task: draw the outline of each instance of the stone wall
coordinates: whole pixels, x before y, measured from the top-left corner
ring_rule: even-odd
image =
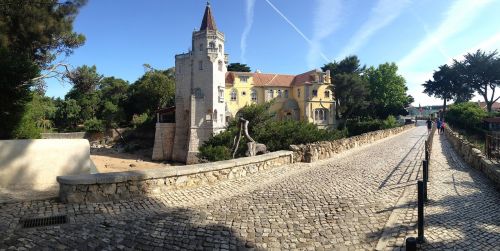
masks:
[[[172,160],[172,152],[174,144],[175,126],[177,125],[174,123],[156,123],[156,127],[154,144],[152,158],[154,160]]]
[[[317,161],[317,160],[330,158],[337,154],[356,147],[371,143],[378,140],[394,135],[415,127],[415,123],[403,126],[384,130],[380,130],[362,134],[357,136],[331,141],[318,142],[302,145],[291,145],[290,147],[294,154],[294,162],[305,162],[309,163]]]
[[[81,203],[110,201],[130,198],[144,196],[151,193],[159,193],[166,191],[208,184],[223,180],[236,178],[254,174],[260,171],[279,166],[282,166],[293,162],[293,153],[290,151],[279,151],[262,155],[231,160],[184,166],[178,166],[167,168],[152,169],[141,171],[134,171],[68,176],[60,176],[56,178],[60,185],[59,197],[61,201],[72,203]]]
[[[41,133],[41,138],[44,139],[82,139],[86,138],[87,134],[86,132],[73,132],[69,133]]]
[[[471,166],[481,171],[486,174],[486,176],[494,182],[496,186],[500,189],[500,167],[499,163],[488,159],[479,149],[475,148],[473,144],[468,141],[462,136],[448,127],[445,128],[445,134],[448,140],[451,144],[454,150]]]

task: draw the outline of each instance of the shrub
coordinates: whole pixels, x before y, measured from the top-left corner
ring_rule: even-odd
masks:
[[[231,159],[232,155],[231,156],[231,151],[228,147],[219,145],[220,146],[205,145],[199,148],[200,151],[198,155],[202,160],[210,161],[211,162]]]
[[[133,115],[131,123],[134,129],[140,127],[147,122],[149,118],[147,113],[143,113],[139,115],[135,114]]]
[[[349,134],[349,136],[354,136],[373,131],[379,130],[383,128],[383,121],[378,119],[371,119],[367,120],[361,120],[363,121],[355,120],[349,120],[346,122],[346,126],[348,130]]]
[[[467,102],[469,103],[463,103],[451,105],[445,115],[445,121],[450,124],[459,128],[466,130],[470,132],[476,132],[481,130],[482,120],[488,116],[487,112],[482,109],[475,103]]]
[[[397,120],[393,115],[389,115],[382,123],[382,129],[386,129],[393,128],[400,126],[400,125]]]
[[[94,117],[94,118],[87,120],[84,123],[84,127],[85,131],[94,133],[97,132],[103,132],[105,128],[104,125],[103,121],[100,120]]]
[[[279,121],[274,119],[272,114],[269,112],[269,108],[272,103],[267,103],[263,104],[255,104],[243,107],[237,114],[237,117],[242,117],[250,121],[249,126],[249,134],[256,142],[266,144],[268,151],[288,150],[290,145],[295,144],[303,144],[321,141],[326,141],[338,139],[346,136],[346,131],[328,130],[318,129],[316,125],[310,123],[291,120]],[[214,136],[208,140],[199,148],[200,152],[198,156],[202,159],[209,161],[215,161],[228,159],[232,158],[232,150],[235,138],[239,132],[237,120],[236,119],[229,122],[228,128],[223,132]],[[236,155],[238,157],[243,157],[247,149],[247,139],[242,135]]]

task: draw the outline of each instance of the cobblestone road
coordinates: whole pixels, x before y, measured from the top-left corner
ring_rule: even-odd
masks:
[[[86,250],[121,249],[168,250],[183,249],[335,249],[339,250],[374,249],[382,236],[388,233],[393,237],[401,233],[401,238],[393,238],[384,243],[388,248],[402,246],[407,231],[411,231],[411,227],[399,230],[403,224],[412,226],[412,215],[406,216],[406,222],[392,227],[391,222],[400,204],[407,198],[411,198],[412,190],[405,188],[414,187],[423,155],[422,147],[427,133],[424,127],[418,127],[401,134],[358,149],[341,154],[333,158],[311,164],[299,163],[274,169],[252,176],[221,182],[215,185],[177,191],[135,200],[112,203],[80,204],[63,204],[48,200],[0,204],[0,249],[75,249]],[[20,228],[18,220],[30,217],[56,215],[67,214],[70,222],[64,225],[27,229]],[[484,228],[490,231],[499,230],[486,223],[495,219],[484,218]],[[388,228],[395,230],[395,234],[388,232]]]

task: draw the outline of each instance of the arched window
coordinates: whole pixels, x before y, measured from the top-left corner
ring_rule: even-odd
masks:
[[[223,48],[221,44],[219,44],[219,52],[222,53],[223,52]]]
[[[324,93],[324,97],[327,98],[331,97],[330,96],[330,91],[326,90]]]
[[[230,100],[232,101],[236,101],[237,99],[237,93],[236,89],[232,89],[230,95]]]
[[[223,62],[222,61],[218,61],[218,70],[221,71],[223,70]]]
[[[328,120],[328,110],[326,109],[321,108],[319,109],[315,109],[314,112],[314,120],[317,122],[322,123],[326,123]]]
[[[257,101],[257,91],[254,89],[252,89],[251,92],[251,100],[253,101]]]
[[[313,97],[317,97],[318,93],[318,91],[316,90],[312,90],[312,95]]]
[[[215,48],[215,43],[214,42],[210,42],[209,44],[209,48]]]
[[[217,109],[215,109],[213,113],[213,118],[214,122],[217,122],[218,116]]]
[[[277,97],[281,98],[282,96],[282,91],[280,88],[277,92]]]

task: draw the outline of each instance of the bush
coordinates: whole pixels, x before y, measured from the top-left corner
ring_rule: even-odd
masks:
[[[393,128],[400,126],[400,125],[397,120],[393,115],[389,115],[382,123],[382,129],[386,129]]]
[[[377,119],[371,119],[367,120],[360,121],[356,120],[349,120],[346,122],[346,126],[348,130],[349,134],[349,136],[354,136],[373,131],[379,130],[383,128],[384,122],[384,121]]]
[[[268,110],[270,103],[260,104],[247,106],[241,109],[237,115],[249,120],[249,134],[256,142],[266,144],[268,151],[288,150],[290,145],[295,144],[305,144],[320,141],[335,140],[346,136],[346,131],[328,130],[318,129],[316,125],[310,123],[291,120],[279,121],[275,120],[272,115]],[[209,139],[199,148],[200,152],[198,156],[202,159],[209,161],[215,161],[228,159],[232,158],[232,150],[235,138],[239,132],[237,120],[236,119],[229,122],[227,130]],[[242,135],[236,155],[238,157],[244,156],[247,149],[248,140]]]
[[[135,114],[133,115],[131,123],[134,129],[135,129],[142,126],[148,121],[149,117],[147,113],[143,113],[139,115]]]
[[[87,120],[84,123],[84,128],[86,132],[90,132],[92,133],[99,132],[103,132],[105,128],[104,125],[103,121],[100,120],[94,117],[94,118]]]
[[[488,116],[488,113],[482,109],[475,103],[467,102],[469,103],[463,103],[451,105],[445,115],[445,121],[449,124],[465,130],[469,132],[477,132],[481,130],[482,120]]]
[[[253,137],[255,141],[266,144],[269,151],[288,150],[290,145],[296,145],[322,141],[329,141],[341,138],[345,136],[345,131],[329,130],[319,129],[314,124],[305,122],[292,120],[279,121],[271,120],[261,126],[257,126]]]
[[[205,145],[201,147],[200,147],[198,156],[203,160],[210,161],[208,162],[218,161],[231,159],[232,156],[231,151],[228,147],[224,146],[219,146]]]

